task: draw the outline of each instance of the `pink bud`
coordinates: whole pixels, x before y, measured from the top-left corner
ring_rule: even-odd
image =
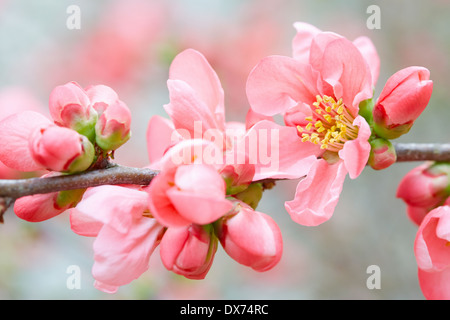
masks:
[[[86,88],[86,92],[90,100],[92,106],[96,111],[100,115],[111,105],[115,103],[119,98],[117,93],[111,88],[105,85],[96,85]]]
[[[448,195],[446,188],[448,187],[449,183],[448,173],[450,169],[448,165],[442,164],[426,163],[415,168],[406,174],[399,184],[397,191],[397,197],[402,199],[409,205],[414,207],[431,208],[444,201]]]
[[[109,105],[100,116],[95,127],[96,137],[96,143],[104,150],[115,150],[125,143],[131,137],[131,113],[128,107],[121,100],[116,100],[113,104]]]
[[[51,92],[49,100],[49,107],[50,113],[55,123],[61,126],[73,129],[82,134],[86,135],[89,139],[93,139],[94,129],[95,123],[97,119],[97,113],[90,105],[90,100],[84,89],[79,86],[76,82],[70,82],[66,84],[58,86]]]
[[[403,69],[397,72],[389,78],[380,95],[373,110],[374,128],[377,134],[384,138],[391,139],[396,138],[408,132],[414,122],[423,111],[429,102],[432,93],[433,83],[429,78],[430,73],[428,69],[414,66]]]
[[[371,149],[368,161],[368,163],[373,169],[377,170],[381,170],[386,168],[390,166],[395,163],[397,158],[395,149],[392,143],[388,140],[380,138],[370,140]]]
[[[211,226],[201,226],[193,224],[185,227],[175,228],[168,228],[163,237],[160,244],[160,253],[162,262],[167,269],[191,279],[204,279],[212,264],[215,253],[217,249],[217,238],[213,235],[213,230]]]
[[[281,232],[274,220],[269,216],[263,213],[252,210],[249,206],[241,202],[237,202],[237,213],[225,217],[217,224],[217,231],[218,237],[223,247],[227,254],[239,263],[248,266],[257,271],[266,271],[274,267],[280,260],[282,255],[283,247]]]
[[[35,162],[47,169],[53,171],[73,173],[86,170],[93,163],[95,151],[93,146],[86,137],[71,129],[54,125],[49,125],[46,127],[40,128],[34,132],[31,136],[29,144],[31,155]]]
[[[54,217],[62,213],[68,209],[75,206],[80,201],[85,189],[81,189],[79,190],[73,190],[63,191],[45,194],[38,194],[22,197],[15,200],[14,207],[14,213],[20,218],[32,222],[40,222]],[[58,173],[52,172],[43,176],[43,178],[57,175]]]

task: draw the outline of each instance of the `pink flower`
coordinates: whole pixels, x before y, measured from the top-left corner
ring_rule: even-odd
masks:
[[[414,250],[419,271],[418,274],[420,286],[424,295],[428,299],[450,299],[450,208],[447,204],[429,212],[420,225],[417,234],[414,245]]]
[[[248,266],[257,271],[263,272],[273,268],[280,260],[282,255],[283,247],[281,232],[273,219],[269,216],[263,213],[255,211],[243,202],[236,202],[236,207],[232,214],[230,214],[219,220],[217,226],[217,234],[224,249],[228,255],[241,264]]]
[[[186,140],[180,142],[168,150],[161,161],[161,171],[153,180],[147,190],[149,194],[149,206],[152,213],[162,224],[168,227],[177,227],[186,226],[192,223],[203,225],[212,223],[230,210],[233,206],[226,198],[226,184],[218,170],[217,159],[207,157],[210,152],[215,153],[222,159],[221,150],[211,143],[201,140]]]
[[[359,176],[367,163],[370,151],[369,139],[371,132],[368,122],[359,114],[359,104],[363,101],[371,98],[377,69],[369,66],[361,51],[355,44],[341,36],[330,32],[320,32],[309,25],[297,24],[298,34],[293,43],[294,58],[279,56],[266,57],[254,68],[247,81],[247,93],[251,107],[254,112],[268,116],[283,114],[286,126],[292,129],[292,135],[296,140],[284,152],[288,154],[299,148],[307,151],[302,158],[312,160],[301,162],[293,169],[307,177],[299,182],[294,200],[285,203],[286,208],[294,221],[306,225],[316,225],[322,223],[330,218],[337,203],[344,179],[347,173],[353,179]]]
[[[191,279],[204,279],[212,264],[217,248],[218,241],[211,226],[202,226],[193,224],[184,227],[172,228],[168,228],[164,234],[160,244],[160,254],[162,262],[167,269],[185,277]]]
[[[22,197],[15,200],[14,205],[14,211],[17,216],[22,219],[31,222],[41,222],[52,218],[75,206],[80,200],[84,192],[83,188],[78,190],[70,190],[44,194],[38,194]],[[52,172],[42,176],[42,178],[47,177],[55,176],[58,174]]]
[[[49,170],[61,172],[69,172],[71,173],[83,171],[90,167],[94,160],[95,152],[94,147],[88,138],[71,129],[54,125],[48,125],[50,126],[38,128],[30,137],[29,145],[31,155],[35,162],[44,168]]]
[[[122,101],[118,100],[113,104],[109,105],[100,116],[95,126],[96,142],[103,150],[116,150],[126,142],[128,141],[131,135],[131,113],[127,106]]]
[[[397,191],[397,197],[402,199],[406,203],[408,207],[407,211],[408,215],[415,224],[420,225],[421,222],[426,213],[436,207],[441,205],[449,195],[447,189],[449,184],[448,169],[448,165],[443,163],[436,164],[431,162],[427,162],[408,172],[400,182]]]
[[[390,139],[396,138],[408,132],[416,119],[423,112],[429,101],[432,93],[433,83],[429,78],[430,74],[428,68],[412,66],[401,70],[390,77],[386,83],[379,97],[373,110],[374,128],[375,132],[380,136]]]
[[[298,171],[299,167],[310,165],[315,157],[308,157],[314,147],[292,148],[296,138],[296,128],[292,128],[278,125],[269,117],[253,113],[249,113],[247,120],[247,125],[235,122],[225,122],[224,101],[224,93],[219,78],[206,59],[200,52],[192,49],[187,49],[176,56],[171,65],[169,75],[168,85],[171,102],[164,107],[171,119],[171,123],[163,118],[156,116],[150,120],[147,133],[147,137],[150,142],[149,155],[152,160],[152,164],[156,166],[157,159],[171,146],[182,139],[204,139],[212,141],[222,149],[230,165],[241,165],[247,162],[255,167],[253,180],[260,180],[266,178],[298,178],[304,175],[307,171]],[[266,120],[255,124],[255,119]],[[268,155],[267,159],[261,159],[264,153]]]
[[[55,87],[52,91],[49,98],[49,108],[51,116],[56,124],[63,127],[71,128],[82,134],[84,134],[92,140],[94,134],[93,130],[97,119],[97,114],[90,104],[90,100],[85,90],[76,82],[69,82],[69,83]]]
[[[150,256],[159,243],[165,228],[151,217],[148,208],[147,193],[137,188],[131,188],[120,186],[101,186],[87,190],[79,204],[70,211],[70,217],[72,230],[79,235],[96,237],[93,245],[95,262],[92,271],[95,281],[95,286],[100,290],[111,293],[116,292],[120,286],[126,285],[140,276],[148,269]]]

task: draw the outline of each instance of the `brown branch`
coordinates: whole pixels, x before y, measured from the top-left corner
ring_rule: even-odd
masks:
[[[77,174],[56,176],[52,177],[9,180],[0,180],[0,223],[2,220],[2,215],[15,199],[29,195],[56,192],[66,190],[80,189],[104,185],[132,184],[135,185],[148,185],[159,172],[146,168],[138,168],[122,166],[108,163],[103,163],[100,168]],[[398,143],[394,145],[397,153],[397,162],[416,161],[425,161],[450,162],[450,144],[438,144],[428,143],[424,144],[412,143]],[[265,179],[268,188],[273,186],[275,180]]]

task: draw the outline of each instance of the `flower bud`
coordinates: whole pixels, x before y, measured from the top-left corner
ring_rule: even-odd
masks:
[[[80,172],[88,169],[94,160],[95,152],[94,147],[88,138],[71,129],[54,125],[50,125],[39,129],[32,134],[30,141],[30,153],[35,162],[49,170],[68,173]]]
[[[239,164],[237,165],[226,165],[220,172],[226,183],[227,189],[226,193],[229,195],[237,194],[245,190],[251,183],[255,173],[255,166],[250,164]]]
[[[427,105],[431,96],[433,87],[433,83],[429,78],[430,73],[426,68],[420,67],[408,67],[397,72],[389,78],[380,95],[373,110],[374,130],[381,137],[389,139],[394,139],[408,132],[416,119],[423,111]]]
[[[397,158],[395,149],[392,143],[388,140],[382,138],[378,138],[370,141],[371,149],[368,161],[368,163],[373,169],[377,170],[381,170],[386,168],[395,163]]]
[[[430,162],[424,164],[415,168],[406,174],[399,184],[397,191],[397,197],[402,199],[410,206],[429,209],[434,207],[445,201],[449,194],[449,181],[450,165],[442,163],[435,164]]]
[[[90,105],[90,100],[84,89],[74,82],[70,82],[64,85],[58,86],[51,92],[49,100],[49,107],[50,113],[55,123],[60,126],[70,128],[87,137],[94,142],[95,124],[98,118],[97,113]]]
[[[215,253],[217,249],[217,245],[218,241],[213,232],[212,225],[201,226],[193,224],[188,226],[176,228],[171,227],[166,230],[160,244],[160,253],[162,262],[167,269],[191,279],[204,279],[212,264]]]
[[[280,229],[271,217],[263,213],[252,210],[249,206],[241,202],[236,202],[236,213],[226,216],[215,224],[216,228],[216,233],[224,249],[230,257],[239,263],[261,272],[266,271],[272,268],[280,261],[283,249],[283,243]]]
[[[15,200],[14,207],[14,211],[17,216],[22,219],[31,222],[41,222],[52,218],[75,206],[81,199],[85,189],[79,189],[75,190],[70,190],[44,194],[38,194],[22,197]],[[57,175],[58,173],[52,172],[43,176],[43,178]]]
[[[105,151],[115,150],[128,141],[131,135],[130,126],[131,128],[131,113],[127,106],[121,100],[116,100],[113,104],[109,105],[103,112],[99,118],[95,127],[96,139],[96,143]]]

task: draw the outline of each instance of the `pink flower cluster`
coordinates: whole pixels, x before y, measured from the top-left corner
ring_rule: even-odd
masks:
[[[50,171],[42,177],[53,176],[63,174],[72,174],[88,170],[107,155],[115,150],[128,140],[130,136],[131,112],[112,89],[103,85],[98,85],[83,89],[74,81],[55,88],[50,94],[49,103],[50,119],[38,112],[28,110],[15,113],[7,117],[0,122],[0,134],[3,138],[0,142],[0,161],[10,168],[21,171]],[[47,194],[41,194],[24,197],[17,199],[14,206],[16,214],[23,219],[30,221],[42,221],[53,217],[74,206],[79,200],[84,190],[74,190]]]
[[[398,186],[397,197],[401,198],[407,205],[407,213],[412,222],[419,226],[414,244],[414,250],[418,268],[418,277],[420,286],[424,295],[428,299],[450,299],[450,188],[450,164],[427,162],[415,168],[406,174]]]
[[[270,56],[262,59],[249,74],[246,90],[250,106],[245,123],[225,121],[224,91],[218,76],[204,56],[196,50],[188,49],[178,54],[172,62],[167,83],[170,101],[164,107],[169,117],[154,116],[149,121],[147,135],[149,167],[160,171],[148,186],[104,186],[49,195],[37,195],[23,201],[16,201],[16,214],[30,221],[41,221],[70,208],[71,229],[79,235],[95,237],[93,274],[97,288],[106,292],[114,292],[121,286],[129,283],[148,269],[149,258],[159,245],[161,261],[168,270],[191,279],[204,279],[210,269],[219,246],[234,260],[257,271],[271,270],[280,260],[284,248],[280,229],[270,216],[256,209],[266,187],[265,181],[277,179],[300,179],[294,199],[285,203],[285,208],[296,223],[314,227],[330,219],[337,204],[346,175],[356,179],[368,164],[376,170],[384,169],[396,161],[395,151],[390,140],[407,133],[427,104],[433,90],[428,70],[422,67],[409,67],[399,71],[388,79],[378,99],[374,101],[373,92],[378,78],[380,62],[375,47],[367,37],[361,37],[351,41],[338,34],[322,31],[306,23],[295,23],[297,33],[292,43],[294,57]],[[100,159],[107,156],[129,139],[130,112],[113,90],[105,86],[95,86],[83,89],[73,82],[56,88],[50,97],[50,109],[53,122],[36,113],[17,114],[0,122],[0,134],[7,137],[0,144],[0,161],[22,170],[48,169],[51,174],[68,174],[88,170]],[[430,190],[441,187],[441,180],[430,182]],[[275,115],[282,115],[285,124],[276,123]],[[29,206],[40,209],[29,213]]]

